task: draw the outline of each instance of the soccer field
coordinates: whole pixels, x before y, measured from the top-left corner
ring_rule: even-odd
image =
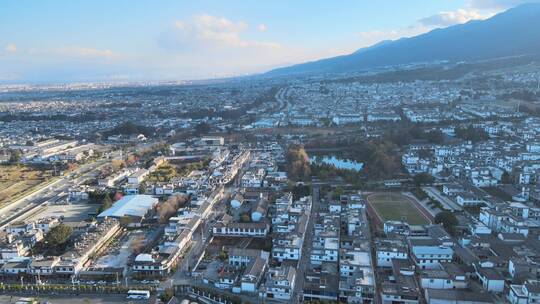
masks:
[[[373,207],[377,213],[384,221],[393,220],[406,222],[412,225],[418,225],[429,224],[430,222],[415,205],[410,199],[403,195],[396,193],[376,193],[368,196],[367,198],[369,202]]]

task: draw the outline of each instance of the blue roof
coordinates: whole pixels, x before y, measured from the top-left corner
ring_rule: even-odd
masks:
[[[111,217],[117,218],[127,216],[134,216],[143,217],[159,200],[149,195],[127,195],[113,204],[110,208],[104,211],[98,215],[98,218]]]

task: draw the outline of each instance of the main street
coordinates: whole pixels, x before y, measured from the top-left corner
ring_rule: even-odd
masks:
[[[159,285],[163,288],[171,287],[175,284],[185,284],[192,283],[195,278],[192,276],[192,272],[195,268],[202,257],[207,247],[212,242],[212,228],[217,218],[219,218],[225,211],[227,200],[231,192],[231,188],[225,188],[218,197],[215,198],[217,201],[207,218],[202,219],[202,223],[193,234],[193,238],[190,246],[185,253],[182,259],[178,262],[175,273]]]
[[[293,293],[292,298],[293,303],[303,303],[303,293],[306,269],[310,264],[310,258],[313,242],[313,230],[315,222],[316,217],[319,212],[320,202],[320,189],[316,186],[312,186],[312,205],[304,238],[300,260],[298,262],[297,270],[296,275],[296,279]]]
[[[109,295],[100,295],[95,294],[91,295],[80,295],[76,296],[72,295],[51,295],[41,296],[37,299],[42,303],[63,304],[118,304],[123,303],[125,304],[152,303],[151,300],[140,300],[126,299],[126,295],[111,294]],[[18,299],[23,298],[34,298],[31,296],[20,296],[0,295],[0,303],[16,303]]]

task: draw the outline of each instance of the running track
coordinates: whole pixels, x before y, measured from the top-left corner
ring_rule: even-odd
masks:
[[[370,201],[370,197],[377,194],[379,194],[382,192],[370,193],[372,194],[367,195],[366,199],[367,205],[367,211],[370,216],[374,221],[376,226],[382,228],[384,224],[384,220],[381,216],[376,210]],[[413,203],[411,205],[415,206],[418,211],[431,223],[435,222],[434,221],[434,217],[426,210],[424,208],[420,203],[406,195],[399,193],[402,197],[409,201],[409,203]]]

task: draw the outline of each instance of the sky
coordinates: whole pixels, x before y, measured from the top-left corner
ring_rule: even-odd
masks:
[[[467,22],[474,19],[484,19],[526,1],[516,0],[386,0],[371,1],[355,0],[109,0],[0,0],[0,83],[114,82],[135,81],[176,81],[247,75],[267,71],[273,68],[350,53],[383,40],[414,36],[434,29]]]

